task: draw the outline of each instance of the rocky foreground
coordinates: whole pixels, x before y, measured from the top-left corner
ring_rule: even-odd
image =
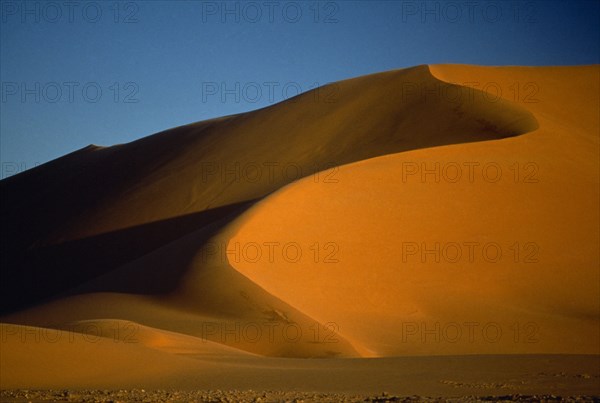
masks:
[[[246,402],[250,403],[287,402],[292,403],[325,402],[449,402],[486,402],[490,401],[499,402],[600,402],[600,396],[574,396],[564,397],[552,395],[527,395],[481,396],[434,397],[414,396],[394,396],[385,392],[373,396],[335,393],[325,393],[266,391],[224,391],[220,390],[192,391],[153,390],[135,389],[131,390],[79,390],[75,391],[63,390],[6,390],[0,391],[0,402],[104,402],[108,403],[127,402],[180,402],[241,403]]]

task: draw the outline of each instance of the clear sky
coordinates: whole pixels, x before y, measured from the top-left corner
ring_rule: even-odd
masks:
[[[570,65],[599,63],[600,2],[596,0],[490,1],[270,1],[229,2],[213,1],[0,1],[0,77],[1,81],[0,156],[3,177],[91,144],[108,145],[126,142],[182,124],[260,108],[331,81],[420,64],[459,63],[490,65]]]

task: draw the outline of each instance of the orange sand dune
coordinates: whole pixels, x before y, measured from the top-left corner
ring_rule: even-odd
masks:
[[[34,385],[39,388],[51,388],[60,385],[76,385],[80,387],[93,387],[99,385],[102,379],[105,385],[125,380],[133,383],[146,381],[150,379],[159,380],[164,374],[164,368],[178,368],[191,370],[193,366],[188,364],[186,360],[175,355],[161,352],[137,343],[116,342],[112,338],[98,337],[99,333],[91,335],[53,329],[3,324],[0,327],[2,334],[2,352],[0,362],[2,370],[1,388],[28,388]]]
[[[15,338],[2,340],[2,387],[91,387],[90,376],[101,376],[114,361],[123,369],[105,385],[141,385],[203,385],[191,373],[235,373],[240,388],[251,374],[309,365],[297,385],[309,385],[315,366],[277,357],[369,357],[419,355],[522,354],[600,354],[599,307],[599,237],[598,66],[542,68],[437,65],[391,71],[339,82],[257,111],[182,126],[126,144],[109,147],[91,146],[0,182],[2,194],[1,318],[3,329],[60,329],[68,337],[136,330],[137,340],[130,346],[122,333],[94,344],[39,343]],[[359,390],[370,382],[351,369],[355,360],[322,360],[340,371],[337,389]],[[63,355],[71,357],[58,368],[71,368],[46,379],[51,360]],[[83,367],[76,377],[71,370],[89,357],[99,368]],[[150,372],[140,354],[161,365],[159,372]],[[393,373],[403,361],[396,361],[385,368]]]
[[[373,75],[337,83],[334,101],[315,99],[313,91],[262,110],[176,128],[127,144],[106,148],[88,147],[14,177],[2,181],[3,207],[1,214],[4,276],[8,279],[2,286],[2,306],[15,308],[52,295],[114,269],[165,244],[247,207],[246,203],[265,196],[293,180],[328,167],[386,154],[437,145],[502,138],[524,133],[538,126],[530,112],[516,104],[507,102],[488,103],[481,92],[440,82],[431,75],[426,65],[415,68]],[[447,87],[474,99],[457,106],[436,95],[439,101],[428,103],[426,94],[409,91],[415,83]],[[30,225],[23,231],[24,213]],[[29,197],[32,188],[36,189],[36,197]],[[43,286],[37,287],[37,280],[43,280]]]
[[[317,319],[335,319],[341,333],[380,355],[494,353],[600,353],[600,278],[598,255],[599,236],[598,147],[598,67],[582,67],[570,76],[568,68],[483,68],[463,66],[432,66],[433,74],[455,82],[494,83],[496,88],[507,89],[516,83],[533,83],[540,89],[535,102],[524,103],[540,124],[539,129],[525,135],[499,141],[453,145],[395,154],[344,166],[336,173],[337,183],[316,183],[310,178],[288,186],[250,209],[223,239],[233,245],[297,242],[310,256],[296,263],[279,253],[271,263],[265,251],[259,262],[242,259],[233,265],[256,283]],[[320,244],[320,258],[310,247]],[[457,181],[457,165],[463,176]]]

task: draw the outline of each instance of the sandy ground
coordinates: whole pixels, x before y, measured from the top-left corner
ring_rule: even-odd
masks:
[[[52,401],[85,402],[155,402],[242,403],[304,403],[323,402],[327,403],[392,402],[477,402],[574,402],[594,402],[598,399],[590,396],[523,395],[480,396],[463,396],[446,398],[419,396],[397,396],[384,393],[377,395],[366,396],[346,394],[319,393],[283,392],[267,391],[263,392],[249,391],[206,391],[198,392],[163,390],[150,391],[142,390],[121,390],[117,391],[101,390],[81,390],[77,391],[55,390],[22,390],[18,391],[4,391],[0,393],[3,402],[18,402],[25,401],[34,403]]]

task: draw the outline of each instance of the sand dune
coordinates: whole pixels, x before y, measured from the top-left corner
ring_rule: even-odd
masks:
[[[598,68],[580,68],[571,80],[564,77],[566,69],[490,68],[433,66],[433,73],[458,82],[495,83],[504,90],[514,83],[534,82],[539,88],[538,102],[527,103],[541,127],[526,135],[491,143],[469,143],[400,153],[344,166],[336,173],[337,183],[315,183],[309,178],[285,188],[261,202],[242,216],[229,245],[298,242],[311,256],[298,264],[280,256],[270,263],[266,255],[257,263],[242,259],[234,266],[261,286],[317,319],[335,318],[342,334],[359,340],[380,355],[429,354],[569,352],[596,354],[600,353],[598,243],[598,113]],[[576,88],[581,103],[560,106],[561,112],[546,113]],[[317,262],[308,247],[318,242],[321,246],[321,257]],[[334,252],[337,262],[327,262],[324,255]],[[468,164],[473,162],[473,179],[469,178]],[[483,168],[487,164],[491,167],[487,180]],[[463,176],[454,182],[458,166]],[[521,178],[514,179],[519,167]],[[498,168],[503,176],[495,179]]]
[[[2,368],[2,388],[30,388],[32,384],[39,388],[51,388],[57,385],[76,385],[80,387],[94,387],[102,383],[109,384],[125,380],[133,383],[146,381],[150,379],[159,380],[164,374],[163,368],[186,368],[186,361],[175,355],[160,352],[137,343],[115,343],[112,339],[90,335],[86,337],[81,333],[44,328],[1,324],[3,346],[0,361]],[[186,369],[190,370],[192,366],[188,364]]]
[[[315,100],[312,91],[260,111],[180,127],[127,144],[106,148],[88,147],[2,182],[4,208],[2,212],[4,259],[8,281],[2,290],[4,308],[30,303],[35,297],[42,298],[111,270],[158,247],[242,208],[244,203],[263,197],[295,179],[329,167],[386,154],[437,145],[502,138],[526,132],[538,126],[535,119],[527,110],[509,102],[488,103],[480,91],[474,92],[462,87],[454,87],[464,98],[473,97],[473,101],[457,105],[436,94],[437,101],[428,103],[426,94],[405,90],[416,83],[434,86],[451,86],[435,79],[426,65],[415,68],[374,75],[339,83],[335,101]],[[28,231],[21,231],[25,211],[30,223]],[[38,289],[31,285],[39,277],[45,285]],[[240,179],[230,172],[240,167]],[[31,188],[36,188],[36,197],[28,197]],[[25,288],[32,295],[23,298]]]
[[[196,385],[189,371],[238,371],[238,381],[263,364],[293,368],[292,361],[264,361],[265,357],[371,357],[420,355],[509,354],[600,354],[598,246],[599,242],[598,66],[543,68],[436,65],[380,73],[336,83],[261,110],[182,126],[129,143],[110,147],[91,146],[2,181],[2,264],[1,301],[3,329],[61,329],[65,337],[111,333],[115,329],[135,330],[135,344],[103,337],[98,343],[39,343],[2,340],[2,387],[94,386],[95,369],[82,368],[77,377],[72,372],[85,357],[94,357],[101,372],[118,356],[123,369],[106,384],[137,385],[140,378],[152,384],[166,383]],[[63,354],[71,357],[59,367],[69,369],[43,383],[50,361]],[[161,364],[158,372],[137,371],[148,359]],[[7,377],[4,368],[18,368]],[[32,365],[38,373],[26,375]]]

